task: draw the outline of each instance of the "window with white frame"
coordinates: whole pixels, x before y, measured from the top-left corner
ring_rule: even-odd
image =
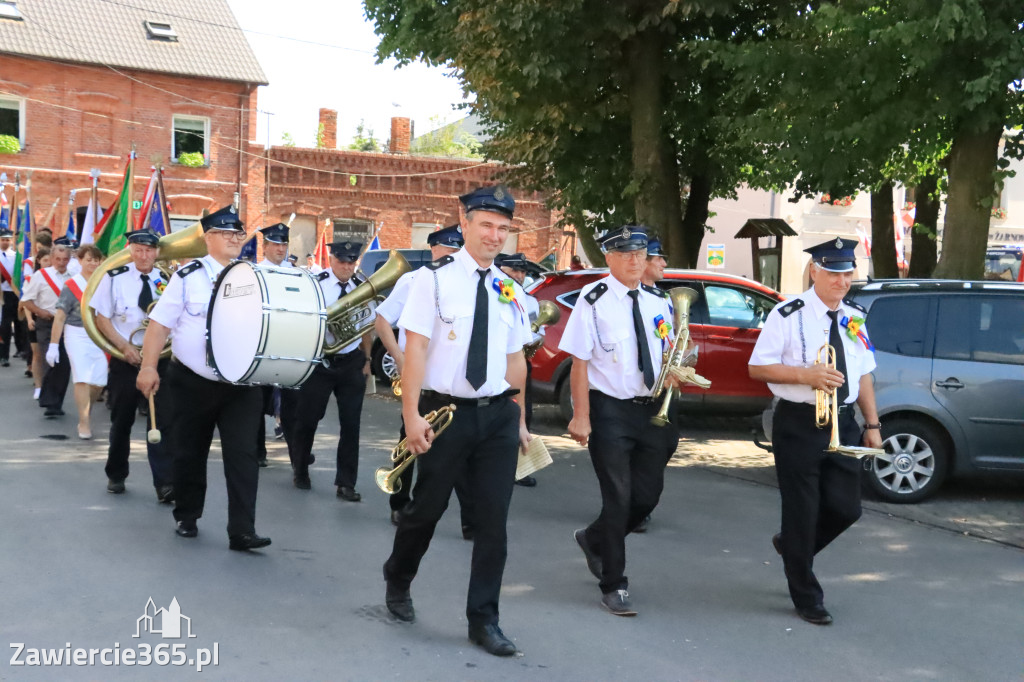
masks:
[[[177,162],[182,153],[197,153],[202,154],[205,164],[209,164],[209,131],[210,123],[208,118],[183,116],[174,115],[173,120],[172,147],[172,158]]]
[[[0,135],[9,135],[18,139],[21,146],[25,146],[25,129],[24,100],[20,99],[6,98],[0,98]]]
[[[350,241],[360,242],[366,245],[373,237],[374,229],[372,221],[356,219],[337,219],[332,219],[332,237],[333,241]]]

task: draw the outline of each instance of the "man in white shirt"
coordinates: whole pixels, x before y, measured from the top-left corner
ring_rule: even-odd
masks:
[[[185,539],[198,536],[197,520],[202,517],[205,501],[209,450],[215,428],[220,433],[227,491],[229,549],[246,551],[271,545],[271,540],[256,533],[254,524],[259,472],[256,451],[256,438],[261,397],[259,387],[229,384],[220,380],[214,369],[207,364],[207,314],[216,279],[229,263],[240,255],[246,234],[233,206],[228,206],[201,219],[208,255],[193,261],[176,272],[151,313],[143,344],[142,365],[137,378],[137,388],[147,397],[162,387],[157,364],[166,341],[173,331],[172,346],[173,358],[167,371],[166,388],[173,406],[171,417],[174,453],[174,484],[176,533]]]
[[[263,237],[262,243],[264,258],[258,265],[284,268],[294,267],[288,254],[289,244],[289,227],[282,222],[259,230]],[[261,409],[257,439],[257,453],[259,465],[263,467],[267,467],[266,430],[266,422],[264,415],[275,416],[279,413],[275,406],[284,395],[294,393],[294,391],[283,392],[278,388],[271,386],[261,386],[261,392],[263,399]]]
[[[1,228],[0,233],[0,291],[2,291],[2,312],[0,312],[0,367],[8,367],[11,352],[12,340],[16,348],[17,354],[22,355],[27,349],[27,339],[23,323],[18,320],[17,312],[19,300],[13,286],[13,277],[16,259],[16,252],[13,247],[13,234],[8,228]]]
[[[772,441],[782,505],[782,531],[771,539],[776,551],[782,556],[791,597],[799,617],[811,623],[826,626],[834,620],[823,604],[823,591],[813,571],[813,557],[861,517],[859,460],[836,452],[827,452],[832,429],[816,427],[816,391],[837,392],[839,407],[838,421],[841,444],[880,448],[882,444],[871,373],[875,367],[874,352],[862,323],[865,310],[855,303],[844,300],[853,280],[856,240],[838,238],[804,250],[811,255],[811,289],[775,307],[765,320],[747,368],[752,379],[766,381],[771,391],[780,399],[774,411]],[[830,344],[836,352],[835,369],[814,361],[823,345]],[[860,407],[867,424],[863,434],[852,413],[855,402]]]
[[[34,316],[38,343],[40,348],[46,348],[50,345],[52,327],[58,298],[65,282],[72,276],[67,269],[71,254],[69,242],[63,238],[54,241],[51,253],[51,266],[38,271],[26,287],[21,300],[28,311]],[[46,367],[42,382],[39,401],[46,417],[55,417],[64,415],[62,406],[70,379],[70,362],[67,356],[63,339],[59,340],[59,362],[55,365]]]

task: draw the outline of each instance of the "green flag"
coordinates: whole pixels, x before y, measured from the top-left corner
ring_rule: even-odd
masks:
[[[94,234],[99,233],[95,238],[95,244],[106,256],[126,248],[127,243],[126,234],[129,229],[129,216],[131,205],[131,184],[133,172],[132,156],[130,157],[125,173],[122,189],[114,203],[96,226]]]

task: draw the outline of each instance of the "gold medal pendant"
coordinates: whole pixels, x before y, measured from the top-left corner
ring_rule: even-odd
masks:
[[[456,340],[456,335],[454,331],[454,329],[451,329],[448,335],[448,339],[452,341]]]
[[[613,363],[617,363],[618,361],[617,356],[617,352],[614,352],[613,350]]]

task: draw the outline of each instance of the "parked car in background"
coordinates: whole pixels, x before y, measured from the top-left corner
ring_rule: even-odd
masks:
[[[1024,247],[1016,246],[1003,246],[999,247],[989,247],[986,252],[985,275],[985,280],[996,280],[1024,282],[1024,270],[1021,266],[1024,255]]]
[[[776,291],[743,277],[704,271],[669,269],[658,286],[665,290],[680,286],[693,287],[700,295],[690,310],[690,334],[700,348],[696,372],[713,382],[707,391],[694,387],[685,388],[679,400],[684,409],[754,415],[762,411],[770,401],[771,395],[764,383],[751,380],[748,375],[747,364],[764,321],[771,309],[783,299]],[[572,357],[557,348],[562,334],[582,287],[607,275],[608,269],[588,269],[576,271],[561,271],[549,273],[529,287],[527,291],[540,300],[554,301],[560,307],[561,317],[558,323],[547,328],[544,344],[532,359],[532,384],[535,400],[557,402],[565,420],[571,419],[572,413],[569,379]]]
[[[988,471],[1024,471],[1024,284],[988,281],[888,280],[854,284],[849,296],[867,309],[866,324],[876,352],[875,391],[887,455],[872,459],[866,477],[866,484],[887,502],[917,502],[936,492],[946,477]]]

